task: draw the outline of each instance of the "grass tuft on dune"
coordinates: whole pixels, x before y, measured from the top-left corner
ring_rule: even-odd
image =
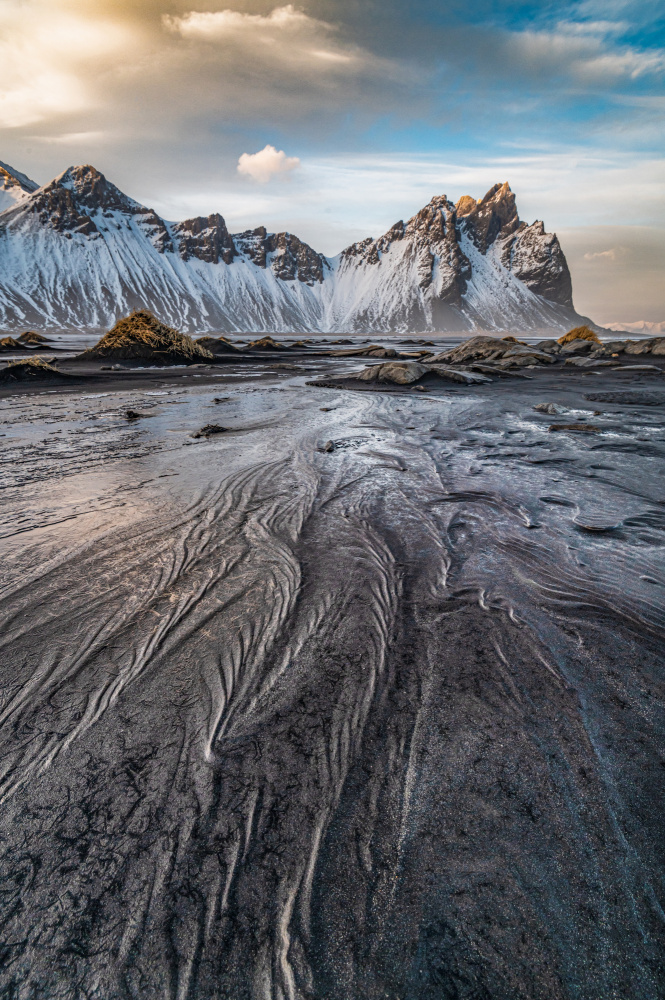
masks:
[[[95,345],[77,357],[82,360],[103,358],[121,360],[147,360],[164,364],[190,364],[212,359],[212,354],[188,336],[161,322],[147,310],[138,310],[121,319]]]
[[[594,342],[600,344],[601,342],[596,333],[586,325],[584,325],[572,329],[556,341],[561,345],[565,345],[575,340],[585,340]]]

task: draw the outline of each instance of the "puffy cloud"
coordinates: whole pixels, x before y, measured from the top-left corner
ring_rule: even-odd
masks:
[[[237,169],[238,173],[247,176],[260,183],[266,183],[274,177],[281,174],[287,174],[300,166],[300,159],[296,157],[287,157],[283,150],[278,151],[273,145],[266,145],[262,150],[254,154],[243,153],[239,159]]]

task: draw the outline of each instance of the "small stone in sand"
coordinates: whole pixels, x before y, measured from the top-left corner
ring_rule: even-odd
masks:
[[[220,425],[214,424],[207,424],[196,433],[191,436],[196,439],[204,437],[206,438],[210,436],[226,432],[228,429]]]

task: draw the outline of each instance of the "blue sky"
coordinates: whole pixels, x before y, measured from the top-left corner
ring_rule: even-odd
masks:
[[[408,217],[435,194],[480,196],[496,181],[510,181],[524,219],[543,218],[548,228],[559,232],[572,266],[577,306],[602,321],[665,320],[665,4],[651,0],[567,3],[407,2],[400,0],[314,0],[293,5],[262,0],[0,0],[0,59],[5,70],[0,85],[1,158],[44,182],[71,163],[92,162],[128,193],[172,218],[220,210],[234,230],[257,225],[291,229],[325,252],[333,253],[360,236],[380,234],[399,218]]]

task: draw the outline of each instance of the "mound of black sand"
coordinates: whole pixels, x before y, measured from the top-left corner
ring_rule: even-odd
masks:
[[[25,360],[11,362],[0,371],[0,383],[6,383],[14,381],[59,380],[67,379],[72,377],[59,371],[49,363],[39,358],[32,358]]]
[[[287,345],[278,343],[268,336],[267,336],[247,344],[247,349],[252,350],[260,350],[264,351],[281,350],[279,351],[290,349]]]
[[[48,338],[34,331],[26,331],[20,335],[18,339],[20,343],[29,346],[36,346],[50,342]]]
[[[0,339],[0,353],[12,353],[17,350],[24,350],[25,346],[11,336],[8,336]]]
[[[205,336],[196,339],[195,343],[215,356],[219,354],[227,354],[233,352],[240,352],[241,348],[232,343],[229,339],[222,336],[218,337]]]
[[[192,364],[212,359],[212,353],[195,342],[192,338],[162,323],[147,310],[139,310],[118,321],[112,329],[102,337],[94,347],[77,356],[77,360],[111,359],[120,360],[141,360],[163,365]]]
[[[640,405],[665,405],[665,393],[661,393],[645,390],[633,390],[601,391],[585,395],[585,400],[610,403]]]

